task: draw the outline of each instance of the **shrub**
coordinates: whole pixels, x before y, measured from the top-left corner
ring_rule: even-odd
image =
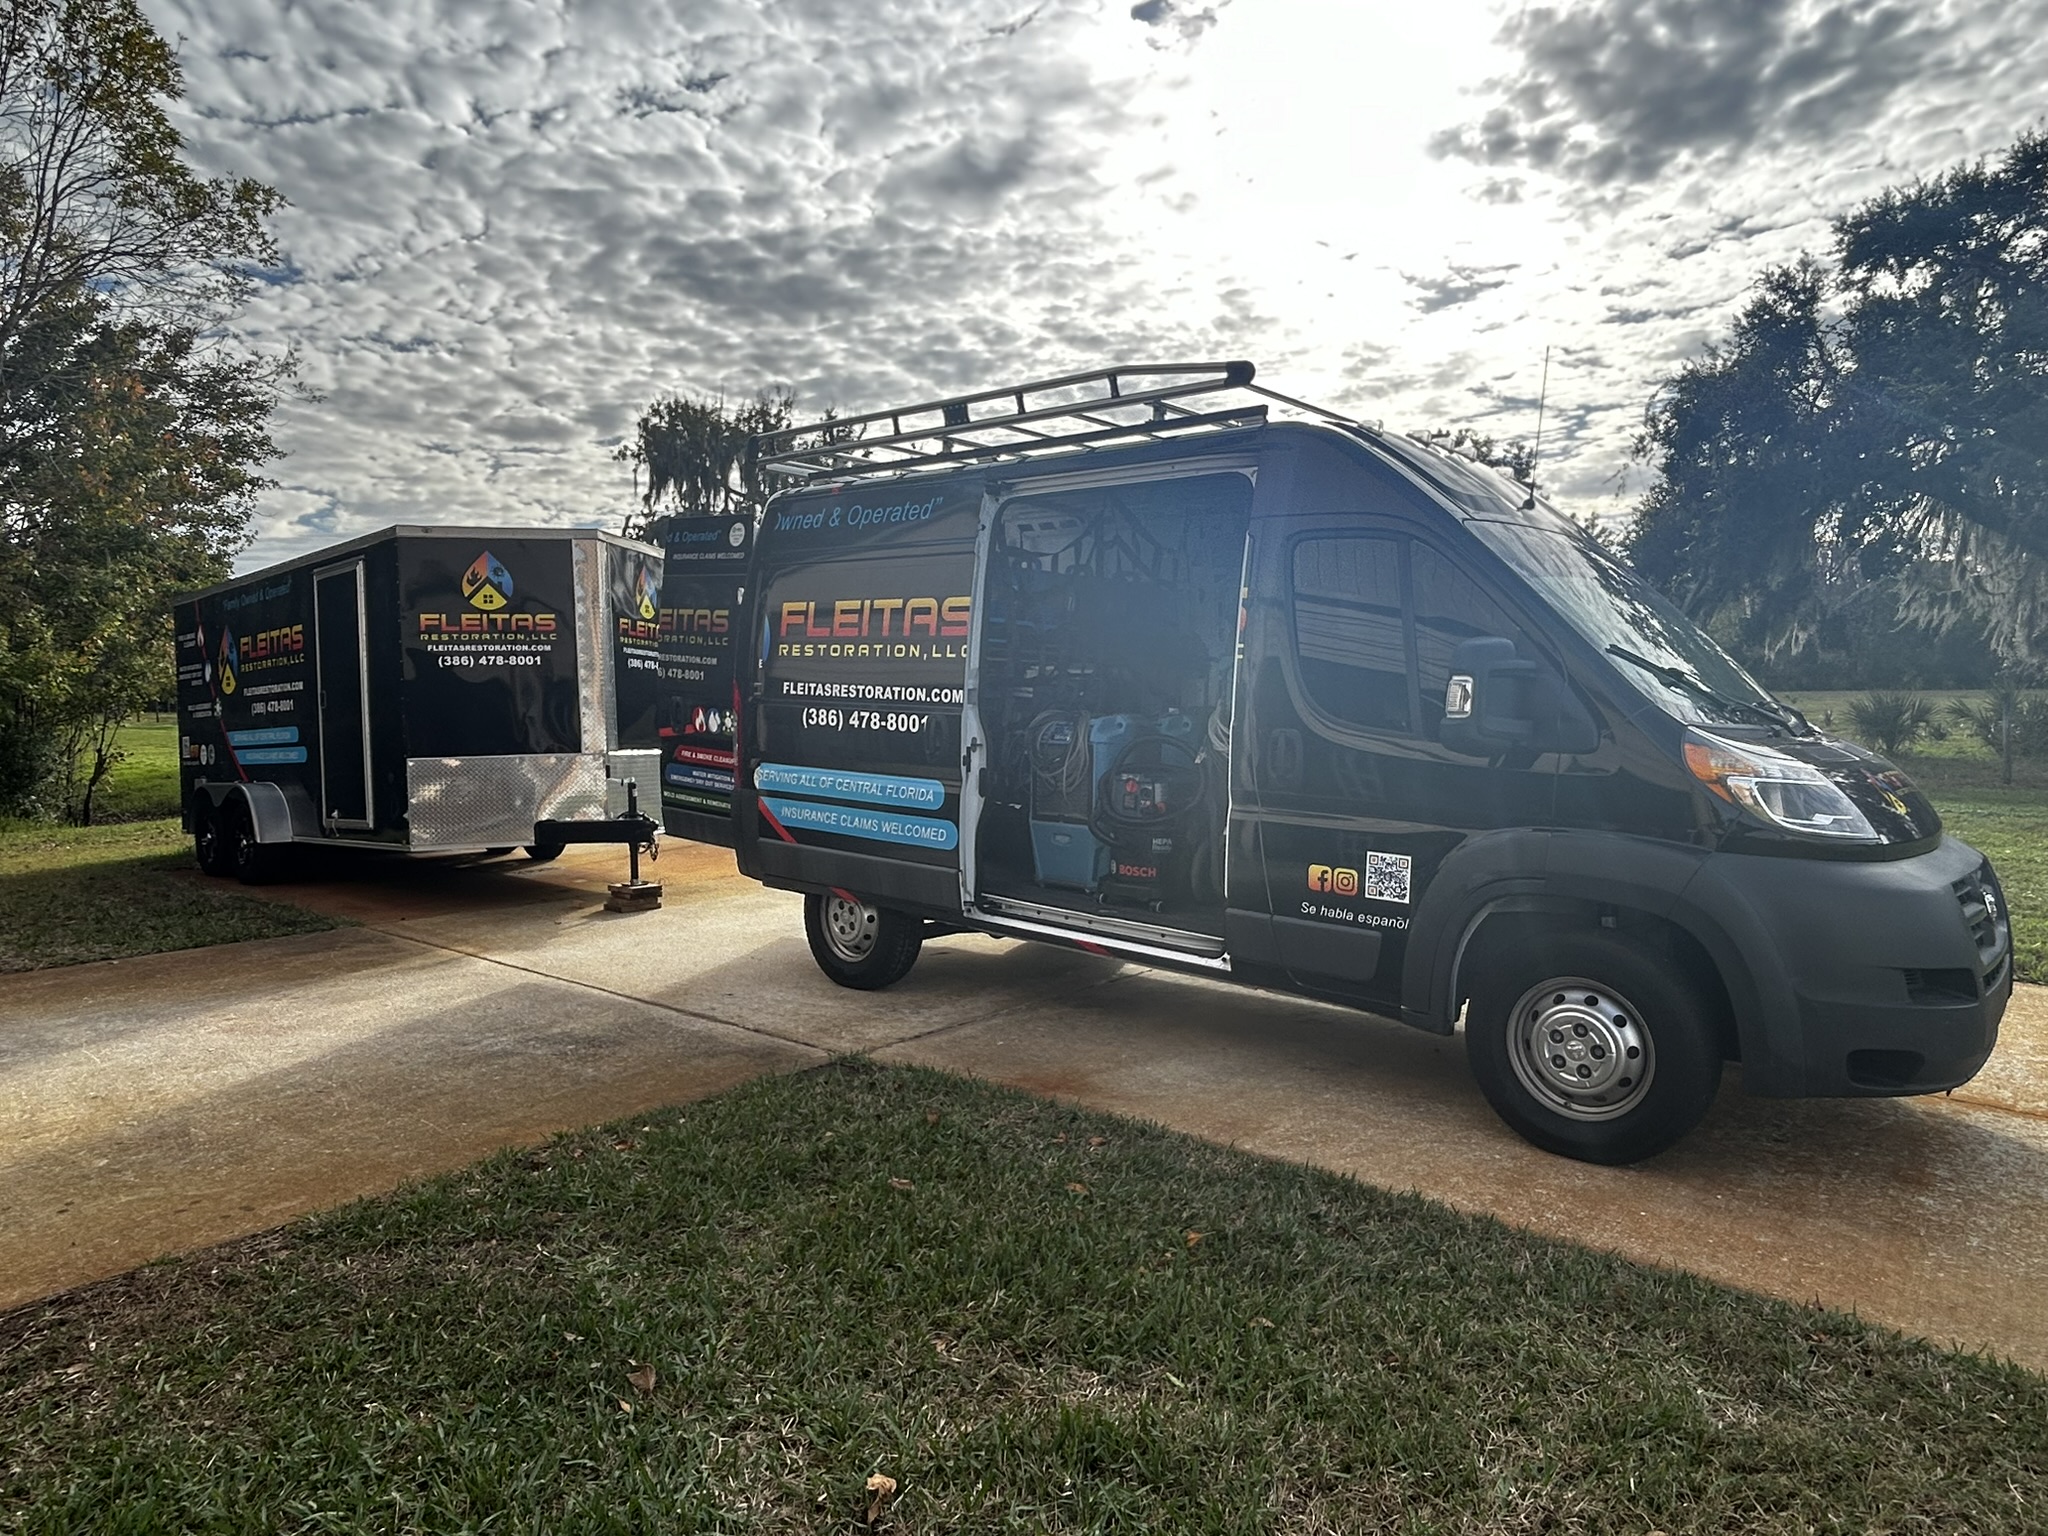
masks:
[[[1949,720],[1998,754],[2004,750],[2001,727],[2010,722],[2012,754],[2017,757],[2037,757],[2048,751],[2048,697],[2011,690],[2001,690],[1977,700],[1954,699],[1948,708]]]
[[[1918,738],[1933,720],[1933,707],[1920,695],[1886,691],[1874,691],[1849,702],[1848,709],[1852,733],[1867,746],[1886,755],[1894,755]]]

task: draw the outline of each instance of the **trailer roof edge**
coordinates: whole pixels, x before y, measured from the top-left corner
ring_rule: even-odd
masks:
[[[449,524],[394,524],[306,554],[278,562],[199,588],[179,590],[171,595],[172,604],[204,599],[257,580],[329,563],[392,538],[407,537],[454,537],[544,539],[597,539],[613,545],[660,554],[659,546],[628,539],[600,528],[567,528],[513,525]]]

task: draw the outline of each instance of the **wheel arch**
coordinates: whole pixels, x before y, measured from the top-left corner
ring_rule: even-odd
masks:
[[[1706,856],[1704,850],[1613,834],[1514,832],[1474,839],[1447,859],[1418,910],[1403,980],[1403,1016],[1418,1027],[1449,1034],[1470,991],[1472,967],[1483,960],[1486,945],[1531,927],[1621,931],[1672,956],[1718,1012],[1727,1057],[1745,1062],[1745,1080],[1775,1072],[1767,1027],[1767,977],[1758,975],[1757,963],[1776,964],[1776,951],[1757,933],[1739,935],[1715,913],[1689,898],[1689,889]]]
[[[1490,953],[1538,934],[1557,932],[1609,932],[1667,959],[1691,984],[1713,1020],[1725,1059],[1742,1060],[1742,1037],[1734,996],[1721,966],[1704,943],[1678,919],[1637,907],[1553,893],[1501,899],[1473,915],[1455,955],[1445,1011],[1453,1018],[1471,996],[1474,976],[1487,961]]]

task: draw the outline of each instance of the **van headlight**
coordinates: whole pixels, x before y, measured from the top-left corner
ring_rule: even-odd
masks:
[[[1805,835],[1876,842],[1881,840],[1866,816],[1837,785],[1812,766],[1765,747],[1731,742],[1697,730],[1690,730],[1683,747],[1686,764],[1694,776],[1719,798],[1752,812],[1774,826]]]

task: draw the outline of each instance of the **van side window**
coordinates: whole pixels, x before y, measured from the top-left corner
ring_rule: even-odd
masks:
[[[1337,722],[1374,731],[1405,733],[1412,731],[1408,651],[1403,614],[1402,540],[1367,535],[1304,539],[1295,545],[1293,556],[1293,604],[1296,653],[1303,687],[1316,708]]]
[[[1430,547],[1417,541],[1409,550],[1424,737],[1434,738],[1443,715],[1443,701],[1454,649],[1465,640],[1483,636],[1510,638],[1523,658],[1534,656],[1521,627],[1459,567]]]

